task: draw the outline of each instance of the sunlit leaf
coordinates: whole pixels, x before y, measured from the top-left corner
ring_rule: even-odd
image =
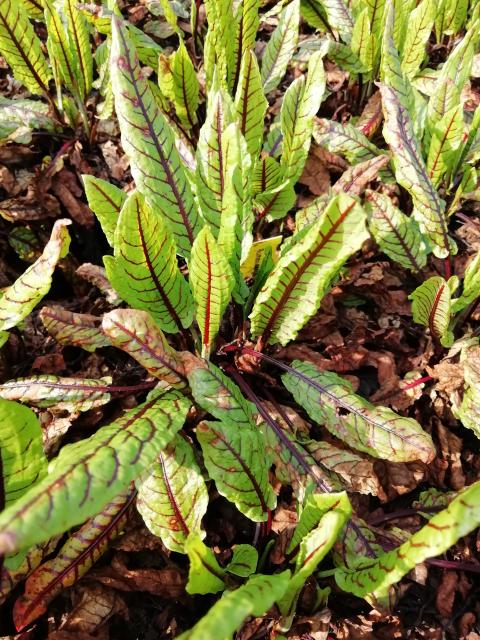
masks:
[[[255,521],[264,521],[267,517],[267,510],[274,507],[276,498],[268,478],[269,460],[266,453],[264,436],[255,424],[255,407],[245,399],[237,385],[211,363],[204,362],[192,357],[186,362],[186,370],[193,396],[198,404],[221,422],[202,422],[197,428],[197,437],[202,447],[205,464],[210,475],[215,481],[218,491],[228,499],[234,502],[240,511]]]
[[[382,555],[373,561],[367,562],[360,568],[351,570],[344,567],[338,568],[335,573],[335,580],[341,589],[361,597],[370,596],[376,598],[381,598],[387,596],[389,587],[397,582],[412,569],[426,559],[442,554],[450,548],[458,539],[474,530],[480,524],[480,481],[463,490],[446,509],[433,516],[427,524],[399,547]]]
[[[314,572],[321,561],[331,549],[339,533],[350,516],[351,508],[346,492],[341,494],[309,496],[309,500],[314,499],[317,510],[315,515],[319,524],[302,537],[296,557],[295,570],[284,595],[277,604],[283,616],[292,616],[295,611],[295,606],[300,592],[306,581]],[[303,531],[301,519],[298,528]],[[305,509],[309,509],[308,501]]]
[[[369,183],[378,178],[378,174],[383,168],[387,166],[390,160],[389,156],[385,155],[379,155],[379,156],[366,160],[346,169],[346,170],[332,187],[332,194],[338,194],[342,192],[358,196],[362,194]]]
[[[456,158],[460,151],[460,147],[463,141],[464,133],[463,106],[460,104],[447,112],[439,122],[435,124],[431,131],[431,139],[428,153],[427,164],[427,168],[428,174],[434,186],[438,186],[445,175],[448,175],[455,165]]]
[[[137,481],[138,491],[137,507],[149,530],[155,535],[161,538],[164,545],[172,551],[184,553],[186,541],[191,531],[197,532],[202,540],[205,534],[201,529],[201,522],[208,505],[208,492],[200,470],[195,460],[194,450],[188,441],[178,435],[158,456],[145,477]]]
[[[150,312],[163,331],[176,333],[191,324],[193,315],[192,299],[188,285],[180,271],[177,263],[174,240],[170,230],[152,204],[148,203],[139,192],[134,192],[128,199],[122,208],[115,232],[114,241],[114,256],[105,256],[104,261],[108,277],[112,285],[122,298],[133,307]]]
[[[10,553],[37,544],[82,522],[97,513],[149,467],[160,450],[168,444],[183,425],[190,403],[177,392],[171,391],[161,393],[154,391],[146,402],[131,410],[111,424],[100,428],[93,436],[62,448],[58,457],[52,462],[48,476],[0,514],[0,554]]]
[[[0,301],[0,331],[14,327],[30,313],[50,289],[53,272],[59,260],[67,255],[70,242],[67,226],[72,223],[68,220],[57,220],[53,228],[50,238],[41,256],[9,287],[4,291]]]
[[[301,231],[297,240],[281,257],[258,296],[250,316],[252,323],[251,330],[254,337],[261,336],[264,343],[270,340],[284,345],[296,337],[297,333],[317,310],[334,277],[345,260],[360,248],[367,235],[365,227],[365,213],[352,197],[345,195],[340,195],[333,199],[318,222]]]
[[[465,269],[462,292],[460,296],[452,301],[451,309],[452,314],[456,314],[480,297],[480,251],[469,263]]]
[[[40,424],[34,413],[28,408],[11,401],[0,399],[0,420],[2,431],[2,436],[0,448],[1,475],[0,482],[5,507],[7,507],[25,494],[31,487],[45,476],[47,469],[47,461],[43,450],[41,429]]]
[[[35,33],[33,26],[30,21],[26,8],[21,2],[13,0],[1,0],[0,5],[0,52],[11,68],[16,79],[27,88],[30,93],[37,94],[48,94],[48,85],[51,75],[46,60],[42,51],[41,41]]]
[[[161,380],[162,385],[180,389],[185,387],[185,377],[183,373],[183,367],[179,356],[170,346],[161,330],[147,312],[128,309],[118,309],[105,314],[103,318],[102,327],[111,344],[125,351],[139,362],[148,372]]]
[[[75,0],[65,0],[65,13],[67,17],[69,40],[72,53],[72,59],[75,65],[75,73],[78,83],[80,97],[83,101],[91,90],[93,77],[93,61],[89,39],[89,29],[88,24],[84,16],[79,9]]]
[[[396,177],[398,182],[407,189],[411,195],[415,206],[415,216],[423,233],[431,240],[434,254],[438,257],[445,257],[456,250],[455,243],[448,237],[448,226],[445,214],[445,204],[440,198],[428,175],[427,169],[421,155],[419,145],[413,130],[411,118],[395,89],[386,85],[382,85],[381,90],[385,122],[383,130],[383,134],[392,151]]]
[[[358,58],[366,71],[370,71],[373,69],[374,59],[374,46],[375,40],[371,32],[369,11],[367,7],[365,7],[356,18],[352,34],[352,39],[350,45],[353,52]]]
[[[414,419],[403,417],[386,407],[376,406],[354,393],[350,383],[333,372],[322,371],[312,364],[296,360],[291,364],[300,376],[289,373],[282,377],[284,384],[293,395],[297,403],[304,408],[312,419],[324,426],[336,437],[344,441],[351,447],[369,454],[374,457],[399,462],[418,460],[429,462],[435,457],[435,450],[431,438]]]
[[[101,329],[101,318],[88,314],[74,313],[58,305],[50,305],[42,308],[39,314],[40,319],[49,333],[59,344],[77,346],[91,352],[95,351],[98,348],[109,346],[110,342]]]
[[[53,132],[56,127],[55,121],[49,114],[49,106],[46,104],[37,100],[23,99],[19,99],[11,100],[0,96],[0,143],[11,139],[15,142],[30,142],[31,138],[31,130],[44,130]]]
[[[362,133],[349,123],[344,124],[330,120],[321,118],[317,118],[314,125],[313,136],[318,145],[323,146],[333,153],[339,154],[344,156],[350,164],[355,164],[361,161],[373,158],[379,155],[383,152],[366,138]]]
[[[417,272],[424,267],[427,261],[428,250],[415,218],[407,216],[395,206],[387,195],[372,191],[367,192],[369,223],[369,228],[380,249],[393,260],[406,268]]]
[[[188,535],[184,545],[185,552],[188,554],[190,562],[189,575],[189,580],[186,587],[187,593],[204,595],[210,593],[216,593],[225,589],[225,581],[224,583],[225,570],[220,567],[212,550],[204,544],[198,532],[193,532]]]
[[[270,37],[262,57],[261,76],[265,94],[267,94],[278,86],[286,71],[289,62],[297,46],[300,15],[300,0],[293,0],[282,12],[279,17],[278,25]]]
[[[234,54],[234,60],[235,70],[232,82],[232,88],[238,92],[240,80],[238,79],[242,76],[241,66],[248,57],[248,52],[253,51],[260,19],[259,14],[260,0],[242,0],[238,5],[236,12],[236,20],[238,24],[236,32],[236,38]]]
[[[290,575],[289,570],[282,573],[270,576],[258,575],[251,577],[247,583],[238,589],[227,594],[213,605],[206,616],[201,619],[193,628],[179,636],[178,640],[203,640],[207,638],[229,638],[240,626],[245,619],[251,615],[258,617],[263,615],[275,602],[280,599],[286,590]]]
[[[103,231],[110,245],[113,246],[115,230],[120,212],[128,196],[125,192],[106,181],[91,175],[82,175],[89,208],[94,212],[100,223]]]
[[[346,3],[342,0],[321,0],[321,3],[327,16],[329,25],[339,33],[345,43],[349,44],[351,40],[354,22]]]
[[[226,571],[237,576],[245,578],[249,577],[251,574],[255,573],[258,561],[258,553],[254,546],[247,544],[239,544],[234,547],[232,558],[226,568]]]
[[[180,39],[179,47],[177,51],[173,54],[171,62],[174,102],[177,115],[182,123],[187,129],[191,129],[197,122],[196,112],[198,107],[199,99],[199,84],[195,69],[182,39]]]
[[[122,144],[130,161],[132,173],[138,188],[154,206],[156,215],[161,214],[168,223],[175,237],[178,251],[183,255],[188,257],[195,237],[200,229],[201,223],[190,187],[178,153],[175,146],[174,135],[167,122],[157,106],[154,96],[142,74],[134,47],[130,42],[126,28],[117,18],[113,18],[112,28],[111,71],[116,110],[122,135]]]
[[[192,289],[196,312],[196,318],[199,325],[202,337],[202,351],[204,356],[208,357],[212,345],[218,333],[223,314],[230,300],[233,284],[230,268],[223,254],[220,250],[208,226],[205,226],[197,237],[193,245],[190,266],[190,282]]]
[[[65,410],[86,411],[93,407],[100,406],[109,402],[108,383],[111,379],[95,379],[69,378],[50,375],[40,375],[28,378],[20,378],[0,384],[0,397],[32,405],[40,408],[55,407],[58,411]]]
[[[281,128],[283,136],[283,148],[281,160],[281,166],[283,170],[283,179],[294,182],[300,177],[309,152],[313,126],[313,119],[320,107],[325,88],[325,74],[323,66],[323,57],[322,52],[316,52],[310,57],[307,78],[302,76],[294,81],[287,90],[282,101],[281,116]]]
[[[462,350],[461,359],[464,374],[465,386],[465,390],[460,404],[456,403],[452,407],[454,414],[462,423],[466,427],[472,430],[480,440],[480,348],[478,344],[467,347]]]
[[[61,548],[53,559],[49,560],[36,569],[29,577],[25,586],[25,593],[16,600],[13,612],[14,623],[19,632],[33,621],[45,613],[50,602],[55,598],[66,588],[76,583],[105,552],[109,544],[122,530],[128,520],[128,511],[132,504],[133,497],[130,492],[119,496],[105,506],[99,514],[88,520],[78,531],[73,534]]]
[[[264,125],[264,119],[268,104],[265,98],[259,68],[255,54],[250,50],[246,50],[243,57],[239,75],[238,85],[235,100],[235,108],[241,131],[246,141],[248,150],[252,157],[256,157],[260,151],[263,137]]]
[[[413,78],[419,69],[425,56],[425,47],[431,33],[436,11],[434,0],[423,0],[411,13],[408,21],[405,40],[403,44],[403,52],[401,66],[403,72],[408,79]]]
[[[450,346],[453,342],[453,335],[449,329],[451,317],[451,300],[452,290],[455,290],[458,283],[457,279],[453,278],[448,282],[439,276],[433,276],[427,280],[414,291],[409,297],[412,302],[413,321],[422,324],[430,329],[431,337],[439,341],[444,346]]]

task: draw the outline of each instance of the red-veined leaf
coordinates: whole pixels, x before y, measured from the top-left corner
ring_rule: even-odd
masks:
[[[168,444],[182,426],[190,405],[189,401],[174,390],[160,392],[156,390],[150,393],[146,402],[131,410],[114,422],[101,428],[91,437],[63,447],[58,457],[50,463],[50,471],[47,477],[38,483],[23,496],[0,514],[0,554],[10,553],[30,547],[72,527],[95,515],[149,467],[160,450]]]
[[[40,319],[49,333],[59,343],[65,345],[72,345],[80,347],[88,351],[92,352],[99,348],[109,346],[110,342],[101,329],[101,318],[88,314],[82,314],[69,311],[58,305],[51,305],[42,308],[39,314]]]
[[[13,617],[17,632],[21,630],[46,612],[49,603],[53,600],[65,589],[76,583],[105,552],[112,540],[121,532],[127,521],[129,509],[133,502],[135,495],[130,492],[119,496],[105,506],[100,513],[91,518],[77,531],[71,536],[54,557],[37,568],[28,578],[25,587],[25,593],[16,600],[13,611]]]

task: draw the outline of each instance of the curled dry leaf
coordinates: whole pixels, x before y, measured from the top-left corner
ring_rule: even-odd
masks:
[[[97,584],[93,585],[84,586],[81,591],[80,599],[73,609],[70,613],[62,626],[62,630],[73,633],[94,633],[104,625],[115,615],[119,615],[128,621],[129,615],[128,609],[122,597],[112,589],[105,588],[104,586]]]
[[[127,568],[123,554],[117,553],[112,560],[111,567],[93,570],[91,577],[102,584],[121,591],[143,591],[167,599],[174,599],[181,598],[185,593],[187,578],[181,569],[173,566],[160,569],[131,569]]]

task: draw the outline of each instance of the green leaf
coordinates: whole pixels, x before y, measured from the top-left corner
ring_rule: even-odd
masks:
[[[230,268],[223,254],[220,250],[209,227],[205,226],[198,235],[193,245],[190,266],[190,284],[192,289],[196,312],[196,318],[202,335],[202,356],[208,357],[212,345],[218,333],[223,314],[230,300],[233,287],[233,282]]]
[[[327,17],[329,25],[338,32],[346,44],[350,44],[354,25],[353,19],[347,6],[343,0],[320,0]]]
[[[451,110],[445,113],[441,120],[432,128],[430,145],[428,150],[427,169],[429,177],[436,188],[439,185],[443,177],[450,175],[461,149],[464,133],[463,106],[459,104]]]
[[[65,13],[67,17],[69,41],[72,54],[72,59],[75,65],[75,70],[74,72],[78,82],[79,96],[83,101],[87,97],[92,87],[93,73],[93,59],[89,39],[89,29],[88,24],[84,16],[78,8],[75,0],[65,0]]]
[[[221,421],[227,421],[237,424],[239,429],[247,431],[251,430],[257,431],[255,420],[256,410],[254,405],[244,397],[238,386],[217,367],[213,364],[185,352],[183,360],[185,369],[194,399],[203,409]]]
[[[262,82],[256,57],[252,50],[246,50],[243,56],[235,100],[235,108],[241,132],[245,138],[248,150],[252,158],[256,158],[260,151],[263,138],[265,114],[268,106],[268,103],[264,96]]]
[[[463,366],[463,370],[465,389],[462,400],[459,406],[456,402],[452,408],[454,415],[462,422],[463,426],[472,430],[476,436],[480,439],[480,348],[477,344],[463,349],[461,355],[461,362]]]
[[[377,179],[380,171],[389,164],[390,157],[386,155],[381,155],[364,161],[346,169],[342,175],[332,187],[332,194],[347,193],[358,196],[362,194],[369,183]]]
[[[376,598],[386,597],[390,586],[396,583],[413,568],[427,559],[444,553],[460,538],[474,530],[480,524],[480,481],[459,493],[446,509],[433,516],[427,524],[399,547],[382,555],[373,561],[366,562],[361,568],[350,570],[345,567],[338,568],[335,573],[335,580],[341,589],[361,597],[370,596]]]
[[[132,174],[138,188],[167,222],[174,234],[178,250],[185,258],[189,256],[194,239],[201,227],[201,223],[188,180],[175,144],[174,134],[158,107],[152,92],[142,74],[134,48],[130,42],[126,28],[117,18],[113,18],[111,58],[111,68],[112,84],[115,97],[115,105],[122,136],[122,145],[130,161]]]
[[[326,40],[324,43],[324,53],[335,62],[343,69],[354,75],[359,74],[364,74],[368,72],[368,70],[364,65],[358,56],[351,48],[351,47],[333,40]]]
[[[441,40],[442,35],[452,35],[457,34],[464,25],[468,15],[469,4],[469,0],[442,0],[439,4],[435,20],[435,29],[437,37],[437,41]]]
[[[428,175],[427,169],[421,155],[419,144],[415,137],[410,116],[399,95],[394,88],[386,85],[381,86],[383,108],[385,121],[383,132],[384,137],[392,151],[397,181],[411,194],[415,208],[415,216],[423,233],[431,240],[434,254],[438,257],[445,257],[456,251],[456,244],[448,237],[448,226],[445,214],[445,204],[440,198]]]
[[[122,298],[130,305],[135,308],[148,311],[163,330],[170,333],[175,333],[190,325],[193,317],[192,297],[187,283],[180,271],[177,262],[173,237],[162,217],[155,211],[153,203],[149,204],[140,193],[136,192],[129,196],[122,208],[115,232],[114,241],[114,256],[105,256],[104,261],[109,281]]]
[[[226,189],[226,175],[229,168],[229,158],[227,157],[226,130],[233,121],[233,105],[229,94],[224,90],[219,90],[210,95],[208,102],[206,123],[201,128],[197,150],[196,185],[200,208],[203,216],[210,226],[215,238],[218,238],[222,212],[225,205]]]
[[[170,346],[161,330],[147,312],[128,309],[116,309],[104,315],[102,325],[102,329],[113,345],[125,351],[141,364],[149,373],[162,381],[161,386],[181,389],[186,386],[186,382],[182,363],[178,353]]]
[[[93,352],[98,348],[110,346],[110,342],[101,329],[101,318],[88,314],[74,313],[58,305],[44,306],[38,315],[44,326],[51,336],[59,343],[67,346],[72,345],[85,349],[86,351]]]
[[[353,392],[351,384],[333,372],[320,371],[315,365],[297,360],[291,364],[300,376],[289,373],[282,377],[285,386],[293,395],[298,404],[304,408],[312,419],[324,426],[336,437],[347,443],[350,447],[369,454],[374,457],[399,462],[406,462],[420,460],[427,463],[435,457],[435,450],[431,438],[414,419],[402,417],[386,407],[377,407]]]
[[[200,640],[218,638],[230,638],[248,616],[261,616],[277,601],[281,598],[285,591],[290,577],[290,571],[286,571],[272,576],[257,575],[249,579],[247,583],[238,589],[223,596],[193,628],[179,636],[178,640]]]
[[[110,378],[101,379],[69,378],[50,375],[40,375],[32,377],[16,379],[0,384],[0,397],[7,399],[29,404],[41,408],[55,407],[59,411],[65,410],[70,411],[86,411],[94,407],[100,406],[110,401],[110,397],[108,385],[111,381]]]
[[[2,426],[2,438],[0,448],[1,475],[0,480],[5,507],[7,507],[23,496],[26,492],[46,475],[47,469],[47,463],[42,444],[42,431],[38,420],[33,412],[28,408],[8,400],[0,399],[0,422]]]
[[[184,548],[189,557],[190,562],[189,575],[189,579],[186,588],[187,593],[204,595],[211,593],[217,593],[224,590],[226,585],[224,581],[225,571],[218,563],[212,550],[204,544],[198,532],[191,532],[188,536],[184,544]]]
[[[330,30],[326,13],[320,0],[301,0],[301,16],[310,26],[323,33]]]
[[[367,71],[371,71],[373,69],[374,59],[374,47],[375,41],[371,32],[369,8],[366,5],[356,18],[352,34],[351,47],[352,51],[358,58],[362,65]]]
[[[17,0],[3,0],[0,4],[0,52],[3,56],[12,70],[15,78],[26,87],[29,92],[35,94],[49,94],[48,83],[52,76],[48,68],[46,59],[42,51],[41,41],[36,34],[30,20],[25,6]]]
[[[237,385],[211,363],[206,362],[192,356],[185,356],[185,369],[195,401],[204,409],[220,421],[201,423],[197,429],[197,437],[203,449],[207,470],[216,483],[219,493],[235,503],[241,512],[256,521],[264,521],[267,516],[267,510],[275,505],[276,498],[268,479],[268,471],[270,462],[266,453],[264,436],[255,424],[255,406],[245,399]]]
[[[181,436],[176,436],[174,440],[160,453],[146,475],[137,481],[138,491],[137,508],[149,530],[155,535],[161,538],[164,545],[171,551],[185,553],[186,540],[191,532],[196,532],[202,540],[206,533],[201,530],[201,521],[207,509],[208,503],[208,491],[200,470],[195,460],[194,450],[189,442]]]
[[[289,63],[297,46],[300,17],[300,0],[294,0],[281,12],[277,27],[271,35],[262,57],[261,76],[265,94],[267,94],[278,86],[285,73]]]
[[[47,41],[47,47],[50,59],[53,63],[54,67],[58,70],[60,76],[59,80],[76,96],[83,98],[81,87],[79,83],[80,78],[73,50],[69,38],[68,33],[62,21],[61,15],[51,0],[44,0],[44,13],[48,36]]]
[[[114,246],[114,234],[120,212],[129,195],[122,190],[108,182],[90,175],[82,175],[83,181],[88,204],[90,208],[99,220],[100,224],[110,246]]]
[[[411,13],[408,22],[406,32],[406,36],[403,45],[403,52],[401,66],[403,72],[408,79],[413,78],[419,70],[425,56],[425,48],[431,33],[436,13],[436,7],[433,0],[423,0]]]
[[[385,8],[387,3],[386,0],[364,0],[364,4],[367,8],[370,24],[370,30],[373,40],[373,57],[374,71],[376,68],[380,55],[382,36],[384,29]]]
[[[283,168],[273,157],[265,156],[256,163],[253,176],[253,181],[254,203],[260,219],[267,217],[267,219],[271,220],[283,218],[290,209],[294,206],[296,199],[296,195],[292,181],[285,183],[283,176]]]
[[[281,430],[281,436],[266,422],[260,424],[265,436],[267,454],[272,458],[275,469],[275,478],[285,486],[291,486],[298,501],[302,503],[309,491],[313,488],[319,488],[325,491],[340,491],[343,487],[335,473],[330,473],[318,465],[310,453],[296,439],[294,435],[282,419],[267,403],[262,403],[268,406],[268,412]]]
[[[313,136],[316,142],[333,153],[343,155],[351,165],[353,164],[376,157],[384,152],[377,147],[372,143],[359,131],[355,127],[349,123],[343,124],[334,121],[321,118],[316,118],[313,130]]]
[[[196,112],[199,104],[199,84],[195,69],[182,39],[180,39],[179,48],[172,56],[171,61],[174,103],[176,112],[181,122],[187,129],[191,129],[197,122]]]
[[[251,574],[255,573],[258,561],[258,553],[254,546],[247,544],[239,544],[234,547],[232,558],[226,568],[226,571],[239,577],[248,578]]]
[[[205,8],[208,24],[208,30],[204,45],[204,64],[207,89],[211,89],[213,78],[215,73],[222,87],[231,89],[235,71],[235,49],[237,45],[237,35],[240,28],[235,19],[232,0],[206,0]]]
[[[215,482],[218,492],[230,501],[234,503],[240,512],[253,521],[258,522],[266,521],[268,517],[268,510],[274,508],[276,504],[276,497],[268,480],[268,467],[264,455],[264,440],[263,435],[260,431],[253,429],[238,429],[238,424],[226,418],[221,422],[213,422],[203,421],[197,427],[196,434],[203,451],[205,465],[210,476]]]
[[[406,215],[395,206],[387,195],[372,191],[367,191],[366,197],[368,202],[369,226],[371,232],[380,249],[393,260],[402,266],[415,272],[423,268],[427,263],[428,249],[415,219]]]
[[[331,504],[332,495],[315,496],[318,507],[318,514],[322,513],[319,524],[302,539],[296,559],[295,570],[284,595],[277,604],[283,616],[293,616],[295,612],[295,606],[301,591],[306,581],[315,571],[320,563],[332,547],[341,530],[351,515],[351,507],[347,495],[343,494],[336,494],[336,503]],[[321,502],[322,498],[326,503],[325,507]]]
[[[283,170],[283,180],[295,183],[302,173],[309,151],[313,127],[313,119],[320,107],[325,89],[325,74],[323,66],[323,53],[319,51],[310,56],[307,79],[303,76],[295,80],[286,91],[281,108],[281,128],[283,136],[283,148],[281,160],[281,166]]]
[[[312,315],[318,310],[321,301],[341,265],[356,251],[360,248],[364,240],[368,237],[365,226],[365,213],[352,197],[340,194],[333,199],[318,222],[302,231],[297,241],[280,259],[257,298],[250,318],[252,323],[251,330],[254,337],[261,336],[264,344],[271,340],[285,345],[294,338]]]
[[[117,537],[127,523],[134,496],[130,492],[118,496],[104,507],[100,513],[91,518],[65,542],[54,558],[50,559],[39,567],[28,577],[25,587],[25,593],[16,600],[13,611],[13,617],[16,629],[20,631],[47,611],[48,605],[65,589],[76,583],[106,551],[111,541]]]
[[[446,113],[450,111],[460,103],[461,93],[469,77],[475,48],[478,42],[478,20],[467,32],[450,54],[441,69],[435,85],[435,89],[428,103],[427,118],[427,129],[432,130],[434,125],[442,119]]]
[[[456,279],[451,279],[448,283],[441,276],[433,276],[427,280],[414,291],[409,297],[412,302],[413,321],[422,324],[430,329],[431,337],[439,341],[444,346],[450,346],[453,342],[453,335],[449,329],[451,317],[451,287],[455,288]]]
[[[70,241],[70,237],[66,227],[72,223],[68,220],[56,220],[49,240],[41,256],[10,286],[4,290],[3,295],[0,299],[0,331],[14,327],[26,317],[47,293],[50,288],[54,270],[59,260],[65,257],[68,252]]]
[[[29,16],[34,19],[40,21],[44,21],[44,7],[45,3],[44,0],[21,0],[22,4],[24,4]]]
[[[238,6],[235,17],[238,24],[236,31],[237,34],[235,44],[234,58],[235,62],[235,72],[233,78],[232,87],[238,91],[239,83],[239,79],[242,75],[241,66],[248,57],[248,53],[253,51],[260,19],[258,13],[260,4],[260,0],[241,0]]]
[[[347,517],[351,514],[352,509],[347,494],[344,492],[326,494],[314,493],[310,494],[306,499],[300,514],[300,516],[293,535],[287,548],[287,553],[290,554],[300,545],[302,541],[309,533],[315,529],[325,514],[332,510],[339,509],[344,512]]]
[[[462,293],[457,299],[452,300],[451,311],[454,315],[465,308],[476,300],[480,295],[480,251],[469,263],[465,270]]]
[[[97,513],[121,492],[137,477],[151,465],[159,451],[167,445],[182,426],[190,403],[177,392],[169,391],[163,393],[153,392],[146,402],[131,410],[111,424],[101,428],[91,438],[63,447],[58,457],[52,462],[49,475],[7,509],[0,514],[0,553],[4,554],[31,547],[82,522]]]

